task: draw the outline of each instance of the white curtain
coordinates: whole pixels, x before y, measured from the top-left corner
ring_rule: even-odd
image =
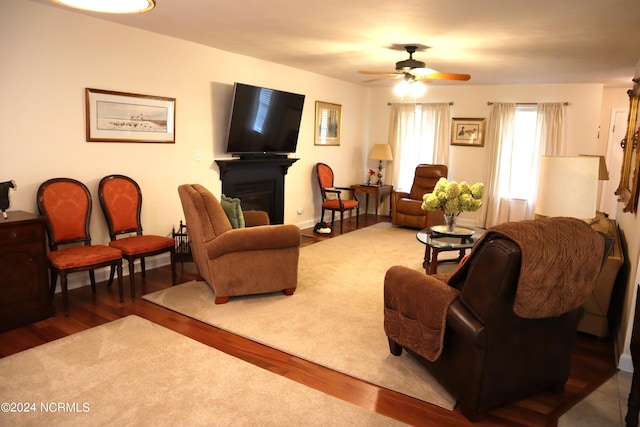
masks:
[[[515,126],[515,103],[494,103],[489,118],[486,137],[489,159],[489,164],[485,171],[485,187],[483,208],[478,212],[477,221],[478,225],[488,227],[508,221],[511,166],[511,161]]]
[[[487,139],[489,158],[489,163],[485,173],[485,190],[484,205],[478,215],[478,225],[488,227],[509,221],[509,213],[512,200],[511,193],[511,183],[512,160],[514,155],[516,103],[494,103],[491,112],[487,132]],[[526,207],[525,218],[530,219],[534,218],[540,158],[543,155],[563,155],[566,147],[564,124],[564,105],[560,103],[537,104],[536,133],[529,177],[534,184],[526,199]]]
[[[390,105],[389,143],[391,147],[394,161],[388,163],[387,169],[387,175],[392,177],[392,181],[397,189],[409,191],[413,181],[416,166],[421,163],[436,164],[448,164],[448,152],[450,133],[450,108],[448,103],[432,103],[412,104],[403,103]]]
[[[538,189],[540,162],[540,156],[560,156],[565,155],[566,146],[565,133],[565,107],[563,103],[542,103],[537,105],[536,138],[536,142],[531,172],[532,186],[532,192],[527,199],[526,219],[533,219],[535,216],[535,205]]]

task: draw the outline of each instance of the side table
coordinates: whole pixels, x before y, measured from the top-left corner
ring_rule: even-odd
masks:
[[[0,219],[0,286],[0,331],[6,330],[50,317],[54,315],[48,283],[47,268],[45,226],[45,217],[21,211],[8,211],[8,219]]]
[[[369,195],[372,194],[376,196],[375,213],[376,219],[378,215],[378,208],[381,202],[382,202],[383,196],[392,194],[393,189],[393,185],[381,185],[383,186],[360,184],[356,184],[351,186],[351,187],[355,192],[364,193],[366,196],[365,214],[368,210]],[[392,208],[390,205],[390,216],[391,214]],[[391,203],[391,197],[390,200]]]
[[[463,257],[467,249],[471,249],[482,235],[485,233],[485,229],[474,228],[474,234],[470,236],[454,236],[436,233],[429,228],[426,228],[419,231],[416,236],[417,240],[425,245],[425,253],[423,265],[427,274],[436,274],[438,265],[438,253],[448,251],[459,251],[459,257],[452,260],[445,260],[440,262],[451,261],[460,261]]]

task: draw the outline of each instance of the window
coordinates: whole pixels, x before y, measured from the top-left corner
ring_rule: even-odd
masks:
[[[529,200],[535,189],[533,176],[537,176],[534,172],[534,167],[536,167],[535,157],[536,149],[536,140],[537,106],[533,105],[517,105],[515,110],[514,129],[514,137],[513,152],[511,156],[512,168],[511,166],[510,195],[511,199]]]
[[[393,104],[391,108],[391,130],[392,137],[391,144],[393,148],[393,181],[396,188],[408,192],[413,182],[416,166],[421,163],[431,163],[448,164],[448,149],[450,129],[449,103],[424,103],[422,104]]]
[[[564,103],[543,103],[535,105],[508,103],[494,103],[489,122],[489,138],[494,147],[493,154],[487,166],[487,186],[484,213],[484,217],[479,220],[487,227],[510,221],[534,218],[535,204],[540,159],[541,155],[561,155],[565,152],[564,127]]]

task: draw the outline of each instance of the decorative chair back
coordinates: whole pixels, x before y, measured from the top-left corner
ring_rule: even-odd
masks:
[[[120,175],[110,175],[105,177],[100,181],[99,188],[99,198],[107,223],[111,240],[115,240],[116,235],[135,232],[138,236],[142,234],[141,216],[142,196],[139,185],[132,179],[126,176]]]
[[[38,190],[37,197],[37,203],[40,213],[47,217],[47,228],[50,250],[57,250],[58,245],[70,243],[83,243],[89,246],[91,241],[90,232],[90,218],[92,205],[90,192],[84,184],[76,180],[68,178],[53,178],[42,183]]]
[[[334,186],[334,175],[331,167],[323,163],[317,163],[316,168],[317,174],[323,200],[327,200],[327,196],[325,192],[325,188],[330,188]]]

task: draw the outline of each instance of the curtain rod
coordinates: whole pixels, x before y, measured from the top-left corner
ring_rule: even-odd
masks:
[[[388,101],[387,106],[390,106],[394,104],[390,102],[389,102]],[[447,103],[450,105],[454,105],[454,103],[452,102]],[[409,103],[404,103],[405,104],[411,104]],[[404,104],[402,103],[400,103],[400,104]]]
[[[516,105],[537,105],[540,103],[516,103]],[[564,103],[563,101],[563,105],[566,106],[570,105],[570,103],[565,101]],[[486,103],[488,104],[486,105],[492,105],[495,103],[490,101]]]

